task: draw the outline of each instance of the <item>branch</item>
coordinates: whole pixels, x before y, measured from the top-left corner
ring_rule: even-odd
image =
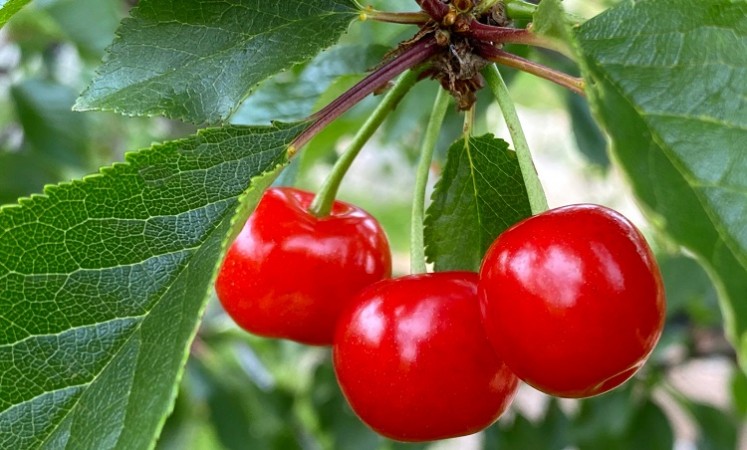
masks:
[[[289,148],[289,154],[292,155],[308,142],[330,123],[373,92],[385,86],[388,82],[408,69],[412,68],[425,61],[438,52],[440,48],[436,43],[434,38],[430,37],[416,43],[363,79],[332,102],[310,117],[313,122],[307,129],[296,138]]]

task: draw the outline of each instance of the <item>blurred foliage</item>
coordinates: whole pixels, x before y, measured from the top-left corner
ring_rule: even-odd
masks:
[[[16,15],[0,33],[0,204],[41,191],[44,185],[94,172],[99,166],[121,160],[124,152],[193,132],[191,126],[158,118],[125,118],[111,114],[70,112],[76,97],[87,84],[131,3],[123,0],[38,0]],[[158,442],[157,449],[319,449],[393,450],[426,448],[431,446],[394,443],[374,434],[353,415],[336,384],[328,350],[250,336],[238,330],[212,300],[192,350],[173,411]],[[517,407],[476,439],[482,449],[671,449],[675,443],[675,427],[660,398],[672,400],[697,429],[697,449],[736,449],[740,421],[747,419],[747,377],[737,369],[729,383],[732,405],[717,407],[696,402],[675,389],[668,379],[671,371],[697,358],[726,358],[733,367],[734,352],[724,341],[716,290],[701,265],[689,256],[667,249],[658,253],[667,289],[669,309],[664,335],[649,364],[636,378],[617,391],[582,401],[561,401],[542,397],[543,411],[538,418]],[[339,71],[324,64],[325,58],[364,42],[377,47],[376,56],[414,33],[415,29],[370,23],[353,25],[340,44],[309,63],[270,79],[258,88],[259,97],[250,98],[233,120],[242,123],[280,115],[298,119],[355,82],[360,76],[339,75],[352,67],[359,73],[376,63],[348,52],[349,62]],[[365,169],[391,177],[396,198],[343,191],[342,197],[354,199],[380,218],[398,252],[407,250],[409,191],[403,194],[400,186],[409,186],[423,124],[435,91],[435,82],[419,84],[377,135],[378,151],[395,160],[380,158],[379,166]],[[319,135],[278,182],[313,187],[334,161],[341,142],[359,127],[377,101],[369,98]],[[556,107],[567,107],[578,147],[588,162],[607,168],[606,139],[592,119],[587,105],[576,96],[558,96]],[[451,109],[443,128],[434,169],[438,170],[451,143],[460,135],[463,118]],[[544,85],[517,86],[529,104],[547,103]],[[392,0],[371,1],[382,10],[413,10],[414,4]],[[542,52],[543,61],[568,71],[575,69],[567,59]],[[285,95],[282,105],[262,100],[267,93]],[[489,103],[481,93],[477,118],[484,118]],[[372,189],[372,177],[358,181],[364,191]],[[484,121],[476,123],[476,132],[489,131]]]

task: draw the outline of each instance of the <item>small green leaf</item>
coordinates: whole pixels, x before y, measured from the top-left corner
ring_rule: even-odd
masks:
[[[580,402],[580,410],[573,420],[572,434],[573,443],[581,449],[611,448],[618,449],[626,448],[621,444],[621,439],[630,428],[635,412],[632,408],[630,382],[621,387],[597,396],[585,399]]]
[[[236,373],[236,369],[227,364],[219,364],[227,361],[224,356],[217,361],[202,365],[202,388],[206,397],[206,405],[209,411],[209,419],[224,450],[239,450],[261,448],[271,448],[270,443],[277,440],[289,442],[288,448],[298,448],[299,444],[294,435],[294,424],[292,418],[293,398],[281,390],[262,391],[244,375]],[[200,366],[199,361],[195,365]]]
[[[561,450],[569,447],[570,441],[570,420],[559,407],[557,400],[551,399],[547,407],[544,418],[536,424],[518,413],[510,424],[501,421],[485,430],[485,439],[483,445],[483,450],[507,450],[526,449]]]
[[[624,2],[582,25],[578,37],[593,104],[612,138],[613,151],[632,184],[636,195],[654,221],[678,242],[696,254],[716,278],[727,334],[737,350],[742,368],[747,369],[747,262],[747,160],[744,156],[744,144],[747,138],[747,3],[724,0],[645,0],[637,2]]]
[[[11,152],[0,150],[0,205],[14,202],[20,197],[29,195],[34,192],[40,191],[45,185],[59,181],[62,177],[59,168],[42,155],[27,150],[23,150]]]
[[[631,449],[652,450],[671,450],[674,445],[674,433],[669,420],[660,407],[649,398],[642,399],[641,403],[637,404],[636,399],[630,396],[630,389],[625,389],[623,393],[615,392],[599,397],[583,400],[581,413],[574,423],[574,430],[579,450],[594,450],[598,449],[623,450]]]
[[[743,372],[736,370],[733,375],[731,382],[731,389],[733,404],[734,407],[739,416],[744,419],[747,418],[747,376]]]
[[[695,324],[706,327],[720,325],[721,317],[718,307],[717,293],[711,280],[701,265],[693,258],[680,254],[676,255],[657,255],[663,278],[667,299],[667,316],[671,317],[677,314],[685,313]]]
[[[571,35],[566,14],[562,5],[561,0],[542,0],[538,5],[533,17],[532,26],[532,31],[538,34],[560,39],[564,42],[569,42]]]
[[[281,4],[264,0],[240,0],[233,2],[218,2],[206,0],[186,0],[176,3],[157,0],[143,0],[132,12],[132,18],[124,20],[108,55],[92,83],[77,101],[76,110],[110,110],[129,115],[161,115],[197,123],[213,123],[227,118],[258,83],[279,72],[307,60],[334,43],[347,28],[357,11],[353,0],[286,0]]]
[[[589,162],[602,168],[606,169],[611,165],[607,151],[607,141],[605,137],[594,120],[587,101],[580,96],[570,92],[566,94],[566,105],[571,118],[572,129],[576,143],[580,152]]]
[[[624,448],[640,450],[670,450],[674,448],[675,438],[671,423],[660,407],[648,398],[641,406],[637,407],[629,429],[625,436],[625,443]]]
[[[28,79],[12,87],[11,94],[16,106],[17,116],[23,128],[25,143],[31,146],[36,153],[42,155],[50,161],[68,167],[80,169],[84,168],[89,164],[88,133],[87,116],[70,111],[76,96],[74,91],[66,86],[52,82],[38,79]]]
[[[379,450],[384,439],[366,426],[352,411],[344,397],[337,383],[331,361],[327,360],[316,369],[314,376],[314,387],[311,398],[313,408],[317,415],[320,428],[324,433],[328,434],[332,441],[332,448],[364,450]]]
[[[691,404],[690,409],[699,429],[698,432],[697,448],[700,450],[732,450],[737,448],[738,436],[738,425],[734,418],[722,411],[712,406],[703,404]]]
[[[244,201],[255,205],[263,189],[271,183],[286,160],[287,145],[304,129],[305,123],[261,128],[231,127],[202,131],[193,137],[127,155],[127,163],[117,164],[82,180],[47,188],[46,193],[0,209],[0,374],[0,447],[13,449],[44,448],[98,449],[103,448],[149,448],[172,404],[177,382],[236,212],[239,196],[249,188],[255,192]]]
[[[20,10],[25,5],[31,1],[29,0],[0,0],[0,28],[2,28],[12,16]]]
[[[61,31],[67,35],[75,44],[83,55],[92,58],[100,59],[106,48],[111,42],[117,27],[124,13],[121,0],[57,0],[43,7],[57,23]],[[95,20],[90,19],[95,16]]]
[[[7,108],[15,113],[15,119],[23,130],[23,141],[19,149],[11,151],[0,150],[0,204],[14,202],[19,198],[42,190],[44,186],[92,170],[87,117],[74,113],[70,109],[75,100],[75,92],[68,87],[51,81],[33,78],[29,78],[11,86],[10,95],[15,107]]]
[[[564,9],[561,0],[542,0],[538,5],[533,17],[531,28],[532,32],[550,39],[557,50],[568,56],[574,56],[575,52],[571,44],[573,41],[573,34],[571,29],[572,23],[569,16]]]
[[[441,180],[436,185],[425,221],[426,256],[434,265],[436,271],[459,270],[477,271],[483,256],[498,235],[513,224],[531,215],[528,199],[517,158],[506,142],[490,135],[457,141],[450,147]]]

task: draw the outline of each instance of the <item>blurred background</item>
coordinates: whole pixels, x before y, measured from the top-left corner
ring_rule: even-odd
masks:
[[[192,349],[173,412],[158,443],[158,449],[430,449],[747,449],[747,378],[736,368],[734,352],[724,338],[717,294],[708,277],[698,263],[650,226],[638,209],[624,178],[609,160],[605,138],[582,99],[544,81],[505,70],[551,206],[585,202],[601,203],[623,212],[641,228],[655,248],[666,281],[668,313],[664,335],[649,362],[635,378],[611,393],[582,401],[553,399],[524,385],[510,411],[485,433],[433,444],[402,444],[385,440],[366,428],[350,411],[335,382],[329,350],[250,336],[235,327],[212,298]],[[35,0],[0,31],[0,205],[42,191],[44,185],[82,177],[123,158],[125,152],[194,133],[195,127],[161,118],[129,118],[107,113],[72,113],[74,100],[90,80],[119,23],[136,1],[108,0]],[[382,222],[393,245],[396,274],[409,273],[408,236],[412,185],[420,138],[437,84],[426,80],[412,91],[355,162],[342,187],[341,198],[364,206]],[[308,63],[264,82],[231,119],[236,124],[267,124],[272,120],[300,120],[357,81],[386,51],[415,32],[413,27],[365,22],[353,24],[342,42]],[[314,190],[319,186],[344,145],[378,100],[370,97],[317,136],[278,181]],[[500,112],[487,95],[480,95],[475,134],[491,133],[508,140]],[[431,184],[437,180],[447,146],[460,136],[463,117],[450,109],[432,169]],[[609,7],[614,1],[586,2],[566,0],[567,10],[586,19]],[[512,50],[566,71],[577,71],[572,62],[557,55],[516,48]],[[414,1],[372,0],[368,3],[381,10],[415,10]]]

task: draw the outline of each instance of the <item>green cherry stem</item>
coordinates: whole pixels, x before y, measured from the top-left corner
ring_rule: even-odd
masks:
[[[508,89],[495,64],[491,64],[482,71],[486,82],[496,98],[505,120],[515,148],[528,196],[532,213],[537,214],[548,210],[548,204],[535,166],[532,159],[531,153],[522,128],[513,102],[510,97]]]
[[[507,16],[513,19],[525,19],[532,20],[535,13],[537,9],[537,5],[525,1],[519,0],[509,0],[505,3]]]
[[[422,25],[426,23],[430,20],[430,16],[423,12],[399,12],[379,11],[371,8],[367,8],[361,12],[359,18],[362,20],[373,20],[382,22],[402,24],[407,24]]]
[[[441,127],[445,117],[450,98],[448,92],[442,88],[439,88],[421,146],[420,157],[417,169],[413,198],[413,203],[411,219],[410,248],[410,265],[412,274],[425,273],[426,267],[424,245],[424,223],[427,181],[434,152]]]
[[[390,113],[404,96],[417,81],[419,75],[419,71],[407,70],[396,82],[356,134],[343,155],[338,159],[324,183],[309,207],[309,212],[318,217],[326,217],[330,212],[341,183],[345,175],[362,148]]]

